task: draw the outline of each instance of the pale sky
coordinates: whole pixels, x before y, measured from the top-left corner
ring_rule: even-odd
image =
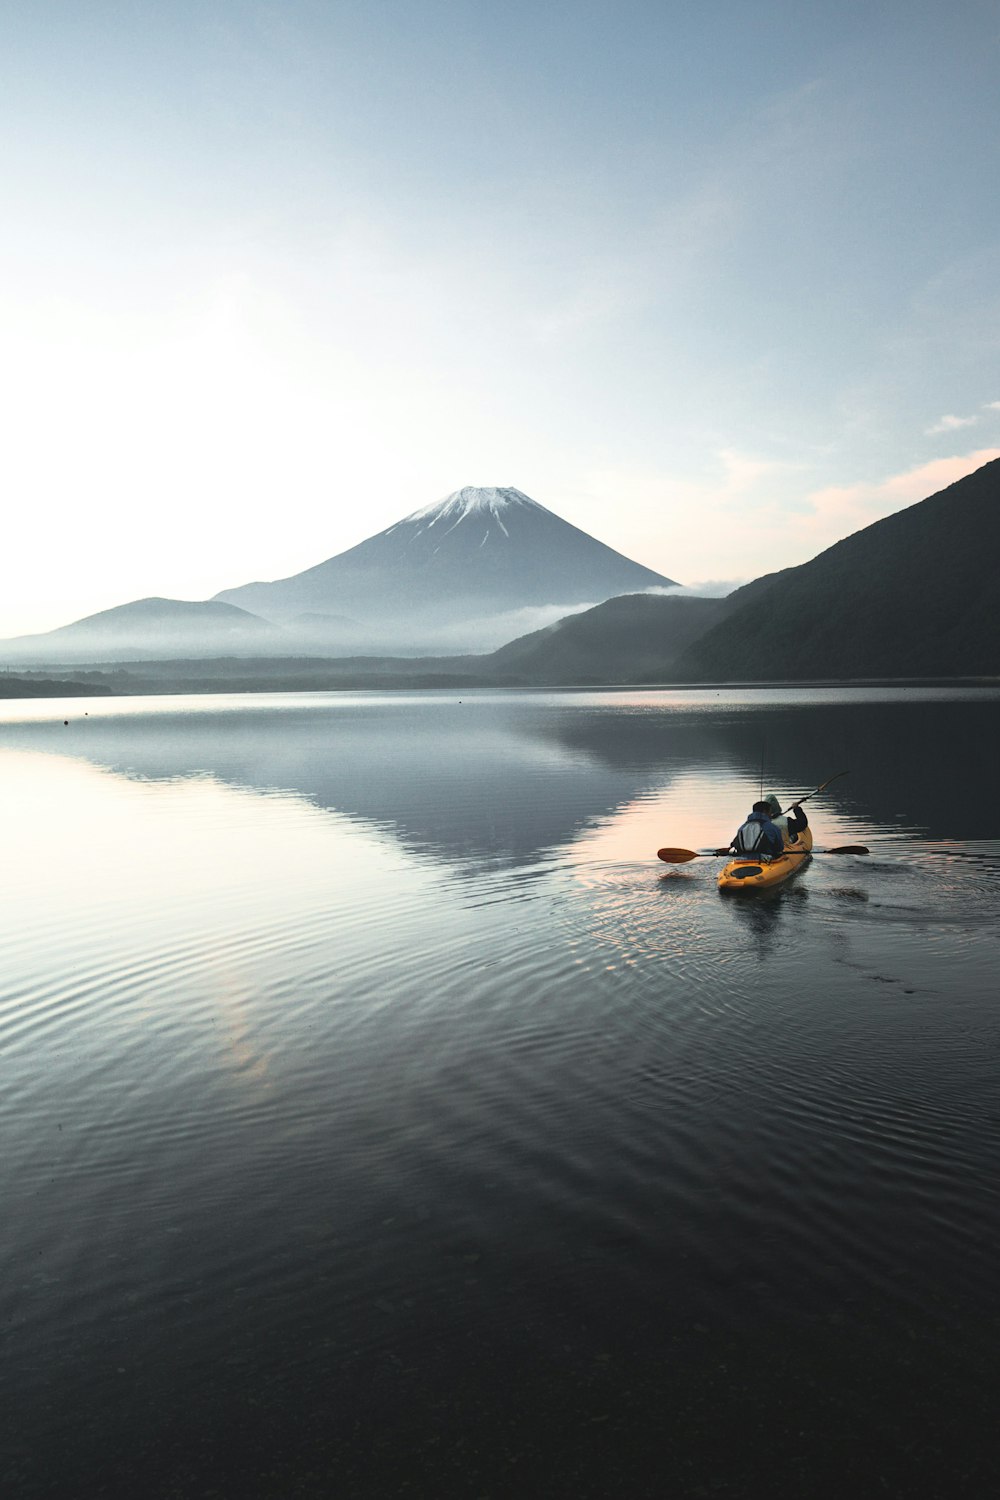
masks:
[[[836,540],[1000,455],[1000,10],[993,0],[701,0],[529,0],[269,0],[4,0],[0,8],[0,266],[0,465],[6,531],[0,557],[0,636],[44,629],[146,594],[191,598],[310,567],[464,484],[515,486],[612,546],[684,583],[748,577],[806,560]]]

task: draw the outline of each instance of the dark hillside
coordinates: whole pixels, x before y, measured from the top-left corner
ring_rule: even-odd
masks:
[[[813,678],[990,676],[1000,672],[1000,462],[996,460],[946,489],[839,542],[808,563],[759,580],[729,597],[727,614],[684,652],[677,669],[688,680],[765,680]]]
[[[39,674],[12,674],[6,671],[0,671],[0,699],[37,698],[41,699],[75,697],[109,696],[113,689],[103,681],[74,679],[70,680],[50,678]]]
[[[635,594],[616,597],[579,614],[568,616],[541,630],[519,638],[480,659],[484,671],[521,680],[555,685],[562,684],[661,681],[670,676],[681,653],[722,615],[728,600],[668,595]]]

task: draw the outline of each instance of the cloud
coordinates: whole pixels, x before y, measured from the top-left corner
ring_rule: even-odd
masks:
[[[549,604],[524,607],[520,609],[483,617],[475,622],[467,622],[425,633],[420,638],[421,650],[436,652],[489,652],[514,639],[547,627],[566,617],[594,608],[599,599],[570,604]]]
[[[992,402],[984,403],[983,410],[993,410],[1000,411],[1000,401],[994,401]]]
[[[986,448],[967,455],[937,459],[878,482],[826,487],[812,492],[806,498],[807,511],[792,519],[791,524],[805,539],[810,539],[816,550],[821,550],[880,519],[940,491],[989,462],[1000,457],[1000,448]]]
[[[635,559],[676,579],[691,592],[721,594],[766,570],[775,540],[784,533],[788,507],[779,498],[802,472],[802,464],[725,447],[707,456],[703,476],[679,476],[664,469],[605,463],[587,473],[587,492],[593,499],[589,517],[577,506],[576,523]],[[614,536],[608,536],[607,515],[616,515]]]
[[[707,597],[724,597],[749,581],[746,576],[734,579],[708,579],[685,585],[677,585],[669,589],[656,587],[645,590],[644,592],[660,596]]]
[[[605,468],[592,474],[591,482],[605,497],[605,509],[612,507],[615,497],[627,497],[634,516],[644,516],[645,528],[620,525],[612,543],[628,555],[681,581],[684,593],[725,593],[728,585],[806,562],[849,535],[943,489],[1000,456],[1000,447],[985,448],[936,459],[881,479],[808,488],[800,466],[727,450],[717,451],[706,477],[675,479],[656,471]]]
[[[941,417],[938,422],[925,430],[925,435],[936,435],[944,433],[949,433],[976,424],[979,420],[978,415],[964,417],[948,414]]]

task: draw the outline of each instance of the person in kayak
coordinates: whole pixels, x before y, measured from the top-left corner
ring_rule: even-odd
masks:
[[[764,799],[773,825],[782,833],[783,841],[789,845],[797,842],[798,836],[808,825],[808,818],[799,804],[793,803],[786,813],[782,813],[780,801],[775,794],[768,794]]]
[[[784,849],[783,831],[772,821],[770,806],[766,800],[754,803],[751,813],[732,839],[730,847],[738,855],[755,859],[766,860],[780,857]]]

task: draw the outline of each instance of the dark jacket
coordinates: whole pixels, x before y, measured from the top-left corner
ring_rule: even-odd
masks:
[[[794,842],[798,836],[808,825],[808,819],[806,813],[798,806],[792,806],[783,817],[783,822],[787,828],[788,842]],[[781,828],[783,824],[779,822],[777,826]]]
[[[780,856],[783,851],[784,843],[780,829],[776,827],[767,814],[760,812],[751,812],[747,820],[743,823],[732,841],[732,847],[737,854],[769,859]]]

